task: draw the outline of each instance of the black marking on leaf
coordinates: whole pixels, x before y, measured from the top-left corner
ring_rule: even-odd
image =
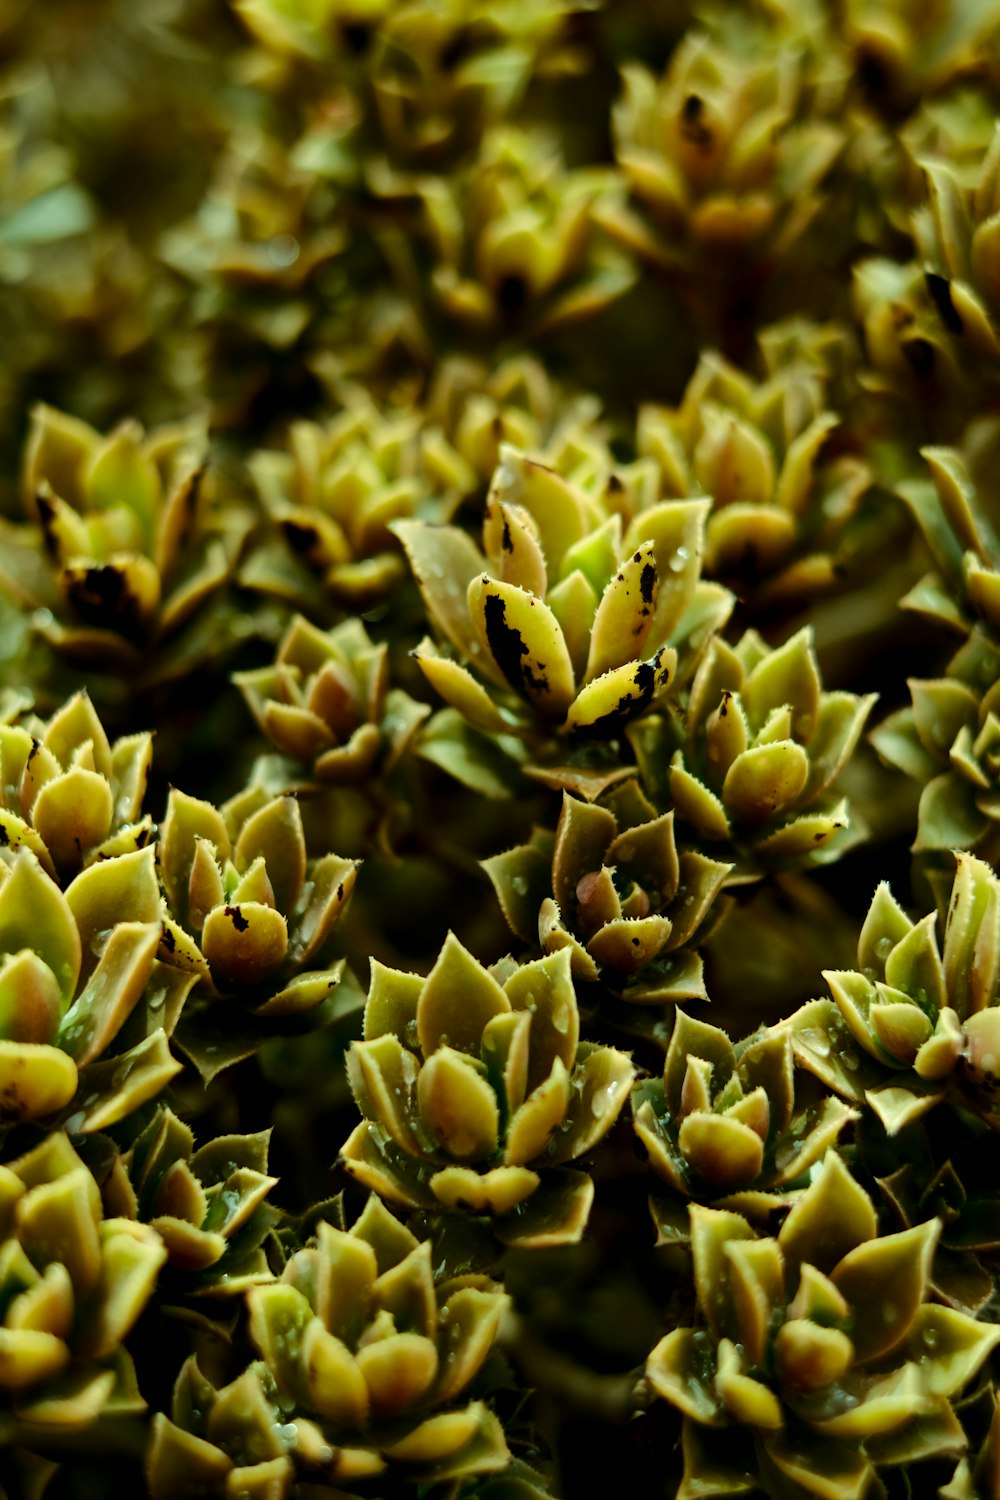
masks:
[[[344,22],[341,26],[341,32],[346,45],[353,56],[360,57],[367,51],[371,41],[372,33],[372,27],[364,22]]]
[[[578,726],[574,732],[579,738],[617,738],[630,721],[642,714],[651,701],[656,685],[656,671],[659,661],[659,653],[652,661],[635,663],[631,690],[622,695],[612,709],[590,724]]]
[[[514,547],[509,523],[505,520],[503,528],[501,541],[502,549],[509,553],[513,553]]]
[[[657,573],[654,563],[648,563],[643,567],[640,577],[640,592],[644,603],[649,606],[652,602],[653,595],[657,580]],[[638,554],[636,560],[638,561]]]
[[[174,934],[166,925],[162,925],[161,930],[161,941],[163,946],[167,952],[174,952],[176,948],[176,940]]]
[[[947,329],[954,334],[961,334],[965,331],[963,321],[954,304],[950,280],[940,274],[928,271],[925,275],[925,283],[940,316]]]
[[[906,358],[915,376],[919,379],[928,379],[932,374],[935,363],[935,351],[930,341],[922,337],[906,340],[902,347]]]
[[[239,906],[226,906],[225,913],[231,919],[235,929],[239,932],[245,932],[248,928],[250,924],[248,919],[244,916]]]
[[[532,670],[528,660],[529,649],[519,631],[507,624],[505,600],[495,594],[487,594],[484,603],[484,611],[487,641],[494,660],[507,680],[516,691],[529,696],[549,691],[546,674]]]
[[[72,603],[77,612],[86,623],[108,628],[113,628],[126,635],[142,633],[142,616],[139,602],[130,587],[125,572],[110,563],[85,567],[69,571],[67,579],[67,590]]]
[[[178,553],[187,542],[196,513],[201,489],[208,467],[207,461],[200,464],[183,482],[181,498],[183,506],[183,518],[175,543],[175,549]]]
[[[291,548],[300,555],[307,556],[316,549],[319,541],[318,532],[314,526],[287,519],[282,523],[285,534]]]
[[[59,561],[59,550],[58,541],[55,530],[55,507],[50,497],[45,491],[40,489],[36,493],[36,504],[42,529],[44,545],[49,555],[55,560]]]
[[[502,278],[497,288],[497,300],[502,311],[509,316],[514,316],[523,308],[528,298],[528,289],[524,278],[511,272]]]
[[[0,824],[0,847],[8,847],[10,842],[10,837],[7,828],[2,824]]]
[[[684,138],[703,152],[709,152],[714,142],[713,132],[705,123],[703,117],[704,103],[701,97],[693,93],[686,97],[681,112],[681,133]]]

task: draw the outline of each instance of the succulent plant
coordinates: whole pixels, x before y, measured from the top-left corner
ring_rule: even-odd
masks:
[[[86,691],[77,694],[46,720],[19,714],[13,721],[0,724],[0,858],[10,864],[21,847],[29,848],[49,875],[68,879],[86,864],[144,848],[155,835],[151,817],[140,815],[152,756],[152,734],[142,733],[122,738],[111,744]]]
[[[829,374],[817,357],[810,358],[808,333],[777,329],[770,331],[781,350],[779,366],[758,383],[716,353],[703,355],[677,409],[647,406],[638,411],[637,450],[657,460],[667,496],[710,495],[714,505],[706,526],[704,568],[709,575],[736,582],[743,600],[764,607],[812,602],[823,592],[836,587],[863,549],[845,534],[873,480],[869,464],[850,454],[827,458],[826,448],[840,421],[827,405]],[[820,344],[819,329],[810,342]]]
[[[554,459],[566,435],[594,422],[599,412],[599,402],[591,395],[561,388],[551,377],[544,364],[526,353],[505,358],[491,370],[469,357],[453,356],[442,361],[436,373],[426,401],[429,418],[474,473],[477,486],[487,486],[500,460],[502,445]]]
[[[737,1494],[759,1486],[765,1493],[822,1496],[868,1493],[882,1467],[959,1456],[968,1443],[952,1404],[979,1370],[1000,1338],[1000,1330],[928,1300],[930,1264],[941,1227],[936,1218],[898,1233],[880,1235],[873,1204],[835,1153],[830,1152],[774,1237],[759,1237],[740,1213],[695,1205],[690,1208],[692,1253],[699,1326],[672,1329],[655,1347],[646,1363],[646,1381],[656,1395],[684,1413],[684,1493]],[[712,1429],[730,1427],[723,1449],[711,1443]]]
[[[0,1339],[0,1388],[3,1392],[5,1441],[45,1450],[48,1443],[105,1419],[139,1414],[145,1407],[125,1341],[152,1294],[167,1254],[156,1230],[126,1218],[104,1216],[97,1184],[65,1134],[56,1131],[30,1152],[0,1168],[3,1196],[2,1279],[4,1310]]]
[[[159,254],[184,289],[180,334],[189,345],[197,384],[211,396],[215,424],[233,429],[258,428],[253,413],[304,415],[300,405],[306,381],[305,364],[311,352],[331,342],[349,342],[358,330],[363,289],[371,284],[378,256],[357,212],[350,181],[357,176],[351,149],[337,151],[344,111],[336,99],[331,108],[335,149],[315,151],[307,136],[291,147],[281,126],[272,132],[267,118],[235,117],[203,198],[190,218],[174,223],[160,240]]]
[[[389,688],[387,646],[374,644],[361,621],[353,617],[325,633],[297,615],[280,643],[273,665],[233,675],[259,727],[282,757],[268,774],[286,782],[300,774],[303,763],[318,782],[352,781],[367,775],[379,760],[384,773],[391,771],[429,710],[399,688]]]
[[[939,442],[954,442],[968,418],[969,388],[964,379],[954,340],[940,320],[928,290],[921,265],[912,261],[902,264],[886,257],[870,257],[853,267],[852,312],[862,331],[869,368],[862,377],[871,412],[891,414],[895,464],[899,453],[915,446],[915,440],[929,437]]]
[[[399,162],[439,170],[475,146],[485,127],[517,110],[536,75],[560,77],[583,66],[583,50],[573,42],[572,19],[580,7],[572,0],[549,0],[536,6],[490,8],[451,1],[442,5],[328,3],[294,10],[270,0],[235,0],[235,10],[272,55],[286,62],[279,79],[282,87],[311,78],[320,87],[330,74],[348,82],[354,94],[359,153],[386,154]]]
[[[309,861],[300,810],[293,795],[271,796],[254,785],[220,808],[172,789],[157,848],[167,906],[163,942],[171,961],[191,975],[195,989],[178,1039],[206,1079],[255,1050],[273,1030],[319,1007],[338,983],[343,963],[323,963],[327,941],[352,892],[357,872],[356,862],[331,853]]]
[[[508,958],[485,970],[451,934],[426,980],[373,963],[362,1041],[352,1044],[347,1073],[364,1118],[341,1149],[342,1161],[354,1177],[403,1208],[490,1215],[500,1242],[532,1246],[572,1243],[584,1232],[594,1185],[586,1174],[563,1165],[586,1155],[612,1126],[625,1102],[634,1074],[626,1053],[579,1041],[579,1018],[568,948],[520,966]]]
[[[988,632],[996,633],[1000,622],[1000,608],[994,599],[1000,586],[1000,549],[992,523],[990,492],[979,480],[984,468],[989,476],[992,434],[987,426],[982,454],[977,453],[977,442],[970,441],[968,454],[956,448],[925,447],[919,452],[932,477],[902,479],[895,487],[915,518],[931,558],[932,568],[901,601],[901,606],[919,613],[953,631],[967,633],[977,622]]]
[[[633,779],[609,790],[599,803],[586,803],[565,793],[556,832],[537,830],[530,841],[483,862],[511,928],[524,941],[550,955],[564,948],[570,952],[572,974],[577,981],[596,981],[626,1001],[646,1004],[705,997],[701,960],[691,947],[732,867],[693,850],[676,848],[673,810],[659,815]]]
[[[948,1098],[995,1129],[1000,1127],[995,1101],[1000,1051],[1000,1009],[996,1006],[1000,960],[995,928],[1000,884],[991,867],[974,856],[960,852],[941,947],[938,943],[935,912],[914,924],[894,899],[884,881],[876,891],[858,942],[858,970],[825,973],[833,999],[812,1001],[788,1020],[797,1060],[838,1093],[872,1108],[891,1135]]]
[[[262,540],[241,568],[241,579],[252,587],[266,589],[296,604],[306,599],[314,616],[329,610],[331,600],[343,606],[369,606],[390,595],[405,577],[405,563],[388,523],[417,515],[443,521],[478,485],[475,472],[438,429],[428,423],[419,408],[380,408],[361,386],[339,384],[340,411],[327,423],[296,422],[291,427],[286,451],[259,451],[250,458],[250,467],[258,492],[277,533]]]
[[[1000,650],[977,629],[950,661],[946,677],[908,680],[912,703],[888,716],[869,736],[881,758],[922,785],[914,849],[925,856],[956,849],[974,850],[986,859],[995,859],[997,850],[996,803],[997,766],[993,737],[998,718],[995,711],[1000,675]]]
[[[505,447],[487,499],[482,553],[459,528],[397,522],[431,621],[456,654],[446,656],[428,639],[415,652],[422,671],[451,708],[447,727],[494,737],[515,762],[526,763],[544,782],[592,797],[623,776],[620,759],[604,752],[633,718],[646,713],[693,670],[713,631],[725,622],[733,602],[726,589],[699,581],[706,500],[651,503],[624,526],[614,503],[624,487],[612,478],[601,496],[564,478],[545,464]],[[437,762],[458,775],[456,765],[436,746]]]
[[[1000,23],[1000,9],[994,3],[972,4],[965,0],[920,0],[904,9],[887,0],[850,0],[844,15],[844,39],[874,102],[892,114],[902,114],[917,102],[970,76],[984,76],[989,70],[992,49]]]
[[[122,1172],[116,1176],[113,1191],[120,1191],[128,1215],[157,1231],[168,1256],[167,1279],[192,1296],[239,1297],[248,1287],[273,1280],[262,1244],[280,1216],[265,1200],[279,1179],[267,1174],[269,1130],[253,1135],[217,1135],[195,1151],[193,1130],[168,1108],[161,1106],[121,1160]]]
[[[746,279],[746,266],[773,270],[787,260],[821,209],[823,185],[844,146],[844,130],[812,106],[808,61],[797,42],[776,49],[771,33],[763,46],[733,35],[730,13],[724,38],[693,27],[674,51],[661,78],[636,61],[622,69],[623,92],[613,111],[614,152],[631,194],[626,204],[610,199],[599,210],[600,223],[626,247],[666,275],[690,278],[698,288],[692,306],[729,278]]]
[[[433,178],[397,172],[387,164],[368,173],[372,191],[387,204],[414,205],[410,233],[395,228],[375,230],[400,286],[426,320],[442,317],[468,339],[493,342],[497,335],[513,330],[535,339],[594,315],[622,296],[636,278],[628,259],[596,227],[596,205],[619,191],[614,169],[597,166],[567,167],[557,137],[542,128],[503,124],[485,131],[475,160],[449,177]]]
[[[260,1357],[229,1385],[215,1390],[192,1359],[184,1366],[174,1392],[172,1418],[156,1415],[146,1469],[153,1500],[182,1495],[288,1494],[296,1476],[322,1486],[318,1493],[343,1494],[342,1486],[373,1479],[405,1478],[422,1488],[506,1469],[511,1460],[499,1421],[484,1400],[466,1397],[493,1345],[506,1298],[486,1277],[467,1276],[435,1285],[430,1243],[420,1242],[373,1197],[349,1231],[321,1218],[312,1241],[289,1257],[279,1281],[249,1290],[250,1335]]]
[[[0,862],[0,1113],[5,1124],[60,1115],[75,1133],[106,1129],[158,1094],[182,1067],[171,1055],[167,1041],[193,982],[190,977],[161,961],[161,906],[152,845],[104,859],[79,872],[63,893],[25,846],[10,865]]]
[[[645,787],[657,805],[673,805],[678,823],[711,849],[723,846],[735,858],[737,874],[751,877],[762,868],[807,864],[838,857],[845,847],[844,831],[852,825],[848,803],[836,795],[836,781],[855,749],[876,696],[823,691],[809,626],[772,651],[755,631],[748,631],[735,648],[714,636],[696,672],[682,720],[653,714],[630,732]]]
[[[949,1483],[938,1491],[940,1500],[994,1500],[1000,1489],[997,1478],[998,1448],[1000,1444],[1000,1419],[997,1414],[997,1395],[992,1381],[976,1405],[985,1409],[987,1426],[985,1434],[973,1453],[960,1459]]]
[[[769,1214],[825,1154],[849,1122],[858,1118],[858,1112],[826,1093],[812,1098],[797,1085],[789,1032],[762,1030],[734,1046],[727,1033],[677,1010],[661,1078],[638,1083],[632,1097],[634,1129],[648,1152],[651,1166],[677,1194],[730,1207],[752,1219]]]
[[[184,674],[202,661],[231,648],[239,623],[223,594],[249,528],[250,517],[240,506],[213,504],[205,468],[204,437],[197,423],[158,429],[147,435],[135,422],[124,422],[105,438],[82,421],[41,405],[34,410],[24,461],[23,495],[31,520],[24,524],[3,523],[0,532],[0,589],[23,606],[37,610],[36,627],[59,656],[79,665],[156,680]]]

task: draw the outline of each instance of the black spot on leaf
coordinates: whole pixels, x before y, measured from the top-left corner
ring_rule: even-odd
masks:
[[[528,660],[529,650],[519,631],[507,624],[505,601],[496,594],[489,594],[484,601],[484,608],[487,642],[496,664],[515,691],[528,696],[548,691],[548,682],[544,673],[533,671]]]
[[[951,284],[947,278],[936,273],[925,272],[925,283],[943,323],[950,332],[961,335],[964,331],[964,324],[953,302]]]

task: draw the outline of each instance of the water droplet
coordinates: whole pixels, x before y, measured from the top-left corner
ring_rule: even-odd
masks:
[[[878,958],[884,962],[893,948],[893,942],[890,936],[886,935],[878,939],[875,946],[875,951]]]
[[[595,1092],[591,1102],[591,1111],[596,1119],[603,1119],[612,1107],[614,1092],[613,1085]]]
[[[527,881],[524,876],[518,875],[513,877],[511,882],[513,890],[519,895],[524,895],[527,891]]]
[[[297,260],[300,253],[299,243],[292,235],[285,233],[274,236],[268,244],[267,253],[271,265],[278,269],[282,269],[292,266]]]

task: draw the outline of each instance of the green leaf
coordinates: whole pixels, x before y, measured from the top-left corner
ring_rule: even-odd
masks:
[[[877,1231],[877,1221],[870,1198],[853,1178],[837,1153],[829,1151],[806,1191],[793,1206],[778,1235],[783,1253],[793,1268],[808,1263],[824,1273],[830,1272],[849,1252],[875,1238]]]
[[[913,1228],[857,1245],[844,1256],[831,1272],[831,1279],[851,1306],[853,1317],[849,1330],[859,1363],[881,1358],[896,1349],[903,1342],[927,1293],[931,1263],[940,1233],[940,1222],[935,1219]]]
[[[792,636],[784,645],[765,656],[749,674],[742,686],[740,696],[754,732],[760,728],[774,709],[786,706],[792,709],[792,735],[798,742],[808,742],[816,726],[820,705],[821,682],[813,648],[811,630],[805,629]]]
[[[571,975],[571,952],[566,948],[540,959],[519,966],[504,983],[504,991],[513,1010],[529,1013],[527,1089],[532,1090],[550,1075],[553,1063],[558,1058],[569,1071],[576,1059],[580,1025],[576,998]]]
[[[497,1147],[499,1124],[499,1105],[494,1091],[469,1060],[460,1052],[439,1042],[421,1069],[416,1083],[421,1116],[431,1135],[448,1154],[460,1161],[478,1161],[493,1155]]]
[[[484,1028],[492,1016],[511,1011],[511,1004],[500,985],[466,950],[453,933],[449,933],[438,959],[427,979],[418,1003],[416,1019],[421,1050],[426,1059],[440,1046],[447,1046],[478,1055]]]
[[[545,603],[517,587],[481,575],[469,585],[469,610],[483,646],[499,672],[519,695],[525,698],[545,717],[561,718],[574,699],[574,673],[565,640],[555,617]]]
[[[647,540],[625,559],[604,590],[592,627],[590,648],[584,681],[589,681],[640,657],[652,630],[658,585],[653,543]]]
[[[59,986],[64,1007],[68,1005],[75,991],[83,957],[81,939],[70,903],[43,871],[34,856],[26,849],[17,854],[9,874],[0,889],[0,953],[16,953],[23,949],[33,950],[53,973]]]
[[[947,772],[936,777],[925,786],[921,795],[918,812],[918,833],[913,847],[915,852],[974,848],[986,834],[990,826],[989,819],[977,808],[974,788],[954,772]]]
[[[755,824],[767,822],[793,804],[803,791],[808,781],[809,763],[805,750],[793,740],[786,739],[750,748],[733,761],[726,775],[722,791],[722,799],[728,813],[741,822]]]

